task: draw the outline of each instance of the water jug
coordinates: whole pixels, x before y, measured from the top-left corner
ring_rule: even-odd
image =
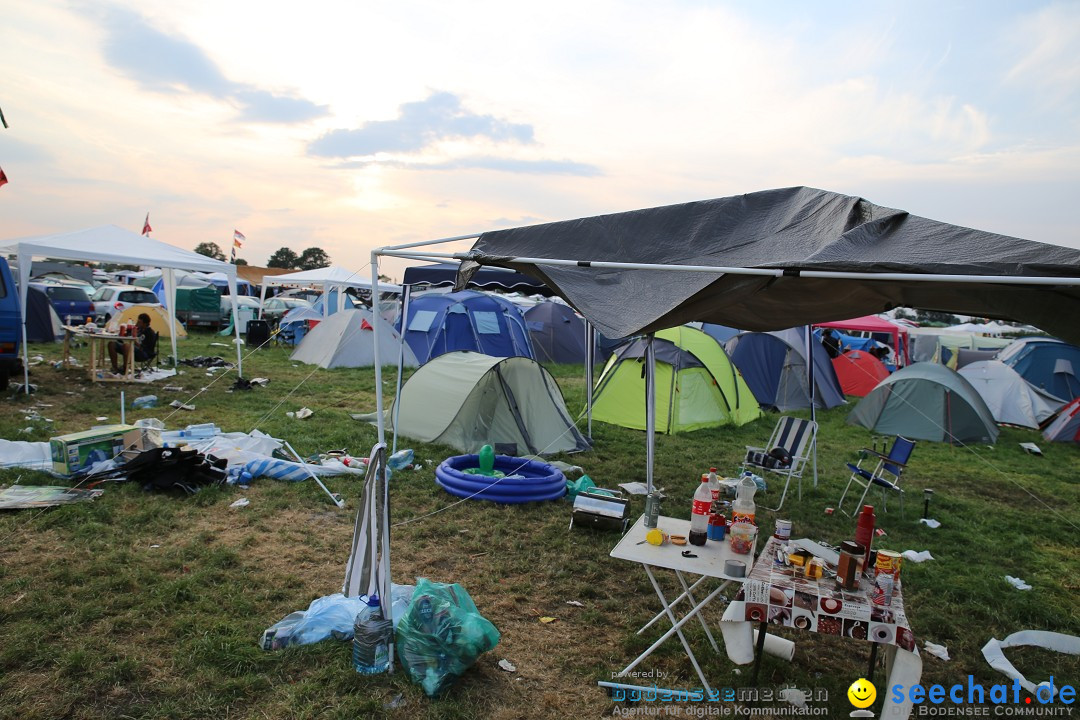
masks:
[[[756,506],[753,498],[758,486],[751,477],[744,476],[737,485],[737,496],[732,505],[732,525],[736,522],[747,522],[755,525]]]

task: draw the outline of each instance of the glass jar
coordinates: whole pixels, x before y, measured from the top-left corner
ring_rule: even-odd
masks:
[[[865,554],[865,547],[853,541],[846,541],[840,544],[837,572],[837,581],[840,586],[845,589],[853,590],[859,588],[859,580],[858,567]]]

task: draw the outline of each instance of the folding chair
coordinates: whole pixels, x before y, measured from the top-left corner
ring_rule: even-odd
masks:
[[[786,480],[778,506],[766,509],[777,511],[782,507],[792,479],[797,478],[799,482],[799,497],[801,501],[801,477],[807,461],[813,457],[814,448],[818,426],[814,421],[785,416],[779,419],[765,447],[746,446],[746,455],[744,466],[751,470],[783,476]],[[790,457],[790,464],[785,463],[785,454]],[[816,458],[813,466],[816,473]]]
[[[861,508],[871,485],[881,486],[883,501],[882,506],[885,511],[886,490],[895,490],[900,496],[901,515],[903,516],[903,503],[904,491],[899,485],[916,442],[897,435],[887,455],[864,447],[861,451],[859,461],[855,464],[847,463],[847,467],[853,472],[836,507],[851,516]],[[842,506],[849,489],[853,483],[862,486],[864,490],[852,514],[842,510]],[[862,463],[869,459],[877,462],[873,467],[862,467]]]

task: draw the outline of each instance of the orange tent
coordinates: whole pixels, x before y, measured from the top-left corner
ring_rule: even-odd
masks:
[[[831,359],[844,395],[863,397],[870,393],[878,384],[882,380],[889,376],[889,372],[883,363],[867,351],[847,351],[842,355]]]

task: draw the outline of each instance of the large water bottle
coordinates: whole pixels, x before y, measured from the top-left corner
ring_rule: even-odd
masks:
[[[703,476],[694,494],[690,530],[688,540],[691,544],[700,546],[705,544],[707,537],[707,529],[712,506],[712,496],[707,475]]]
[[[746,522],[756,526],[756,505],[753,498],[758,487],[751,476],[744,474],[737,487],[737,496],[732,505],[732,523],[739,522]]]
[[[373,594],[367,601],[368,606],[357,615],[354,625],[353,654],[354,667],[358,673],[369,675],[383,673],[389,671],[389,650],[393,637],[393,625],[391,620],[384,618],[378,596]]]

